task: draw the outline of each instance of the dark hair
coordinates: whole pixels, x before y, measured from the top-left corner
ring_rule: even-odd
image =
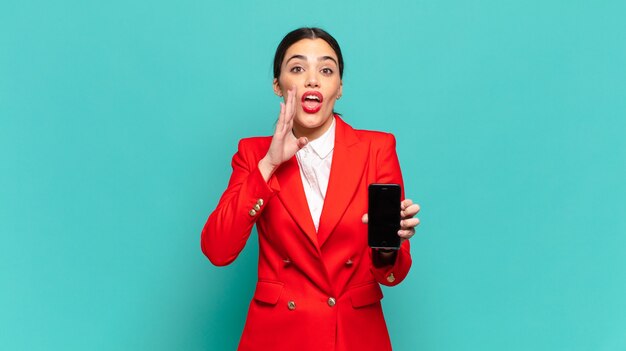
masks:
[[[302,39],[322,39],[328,43],[337,55],[340,78],[342,78],[344,64],[340,48],[338,42],[329,33],[322,29],[314,27],[303,27],[292,31],[285,36],[277,47],[275,55],[273,68],[274,74],[274,78],[279,78],[282,64],[287,50],[292,45]]]

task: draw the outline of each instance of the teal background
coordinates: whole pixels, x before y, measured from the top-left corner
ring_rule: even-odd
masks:
[[[354,127],[395,133],[408,196],[422,204],[421,224],[412,242],[414,262],[411,273],[399,287],[385,289],[384,308],[395,350],[626,350],[626,34],[624,1],[540,1],[536,0],[291,2],[287,1],[24,1],[0,2],[0,348],[4,350],[235,350],[255,283],[257,250],[255,233],[237,262],[225,268],[214,268],[199,250],[200,231],[230,176],[230,160],[241,137],[272,134],[279,102],[271,90],[273,51],[284,34],[300,25],[322,26],[341,42],[346,62],[343,97],[336,107]]]

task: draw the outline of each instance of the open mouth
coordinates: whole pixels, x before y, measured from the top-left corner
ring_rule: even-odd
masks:
[[[308,91],[303,94],[301,100],[303,111],[310,114],[317,113],[321,109],[323,100],[323,96],[320,92],[314,91]]]

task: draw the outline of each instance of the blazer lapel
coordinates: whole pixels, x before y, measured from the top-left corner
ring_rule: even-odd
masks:
[[[314,224],[310,212],[306,198],[296,157],[294,157],[282,164],[275,174],[280,186],[282,190],[277,194],[286,209],[301,229],[311,241],[319,254],[319,246]],[[291,191],[286,191],[287,188]]]
[[[336,128],[335,143],[328,187],[321,216],[317,236],[320,249],[331,234],[343,215],[350,203],[363,175],[363,171],[366,164],[368,152],[368,147],[364,147],[362,143],[358,138],[354,130],[336,115]],[[307,207],[307,213],[310,214]]]

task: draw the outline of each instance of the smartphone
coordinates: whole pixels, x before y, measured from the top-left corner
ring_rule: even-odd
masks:
[[[368,245],[373,248],[394,249],[399,249],[401,241],[397,231],[400,229],[401,191],[400,185],[396,184],[370,184],[368,188]]]

